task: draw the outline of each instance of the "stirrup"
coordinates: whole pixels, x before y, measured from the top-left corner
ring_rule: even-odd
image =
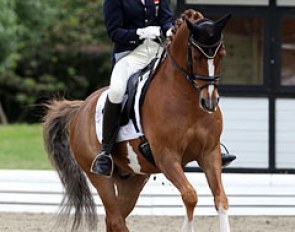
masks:
[[[222,158],[222,167],[226,167],[230,165],[232,162],[233,161],[236,159],[236,156],[231,154],[225,153],[223,153],[221,154]]]
[[[222,163],[222,167],[226,167],[230,165],[232,162],[233,161],[236,159],[236,156],[232,154],[229,153],[229,151],[224,144],[219,144],[224,148],[225,152],[221,152]]]
[[[91,172],[97,175],[101,175],[107,177],[112,177],[113,172],[114,168],[114,163],[111,154],[108,154],[104,151],[103,151],[97,155],[92,162],[91,166],[90,171]]]

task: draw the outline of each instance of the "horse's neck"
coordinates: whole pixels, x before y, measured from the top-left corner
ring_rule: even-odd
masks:
[[[173,115],[173,118],[177,118],[177,115],[185,115],[189,118],[189,115],[196,114],[196,109],[199,108],[199,94],[198,90],[194,88],[191,82],[189,81],[176,69],[167,57],[160,68],[151,84],[145,101],[148,109],[149,113],[153,114],[157,114],[159,117],[155,120],[163,120],[163,122],[168,118],[172,120],[170,115]]]
[[[158,77],[156,86],[160,89],[162,89],[161,92],[164,93],[164,101],[169,101],[176,106],[183,108],[184,107],[195,105],[194,109],[198,108],[199,94],[198,90],[193,86],[191,82],[186,79],[186,75],[179,70],[180,67],[184,72],[188,72],[187,65],[187,61],[188,43],[187,45],[188,37],[188,32],[184,26],[183,28],[179,29],[179,32],[175,35],[168,51],[171,57],[175,62],[175,64],[167,57],[162,68],[160,70]],[[178,111],[177,107],[175,107],[175,111],[182,112],[184,111]],[[191,108],[187,108],[187,112],[189,110],[192,112]],[[178,67],[176,67],[176,63]]]
[[[151,84],[145,100],[145,106],[143,112],[154,120],[165,123],[167,119],[176,121],[184,117],[195,121],[196,117],[200,118],[206,116],[199,106],[199,90],[196,89],[191,82],[187,80],[184,74],[179,71],[167,56],[164,62],[163,62]],[[174,37],[168,51],[179,67],[180,67],[187,72],[187,52],[188,32],[186,28],[182,28]]]
[[[185,28],[187,27],[181,26],[183,27],[179,28],[177,33],[174,37],[169,48],[169,50],[170,54],[179,66],[185,69],[186,69],[187,65],[187,61],[188,43],[188,30]]]

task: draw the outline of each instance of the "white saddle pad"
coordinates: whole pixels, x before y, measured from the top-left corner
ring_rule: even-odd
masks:
[[[143,135],[140,119],[139,108],[139,101],[143,86],[148,78],[149,74],[150,73],[146,73],[145,75],[141,77],[137,88],[137,92],[135,98],[135,102],[134,106],[136,122],[138,129],[139,127],[139,132],[137,132],[132,121],[130,119],[127,125],[121,127],[118,134],[116,142],[120,142],[138,138]],[[98,100],[97,103],[95,116],[96,126],[96,132],[98,140],[101,144],[102,140],[102,133],[103,113],[103,109],[106,99],[108,90],[107,90],[102,93],[102,94]]]

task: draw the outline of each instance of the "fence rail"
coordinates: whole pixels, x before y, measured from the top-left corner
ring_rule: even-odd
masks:
[[[223,181],[230,203],[229,215],[295,215],[295,175],[273,174],[223,174]],[[0,211],[5,212],[34,212],[38,213],[42,212],[51,213],[57,212],[62,199],[63,189],[59,181],[57,174],[53,171],[7,170],[0,170]],[[177,190],[163,175],[159,174],[151,177],[141,194],[135,209],[132,214],[135,215],[184,215],[184,210],[181,198]],[[216,214],[211,193],[203,173],[187,173],[188,178],[197,190],[199,199],[198,206],[195,212],[196,215],[214,215]],[[102,204],[93,187],[92,189],[97,206],[97,210],[100,215],[104,213]]]

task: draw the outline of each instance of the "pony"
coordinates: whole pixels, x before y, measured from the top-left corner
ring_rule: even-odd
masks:
[[[219,216],[221,232],[229,232],[228,201],[221,179],[222,166],[221,159],[220,138],[222,130],[222,115],[218,104],[219,100],[218,85],[220,78],[221,61],[225,54],[225,49],[222,35],[222,31],[231,15],[227,15],[215,21],[206,18],[199,12],[191,9],[186,11],[176,20],[171,40],[165,49],[166,54],[151,82],[141,108],[141,121],[144,133],[153,155],[155,165],[145,159],[139,150],[140,138],[117,143],[112,152],[115,166],[112,178],[96,175],[89,171],[92,161],[101,147],[96,135],[94,115],[98,99],[107,88],[100,89],[91,94],[85,101],[52,100],[46,104],[47,110],[43,124],[43,134],[45,146],[50,160],[57,171],[65,190],[62,212],[68,216],[74,210],[72,230],[78,230],[85,220],[90,229],[95,229],[97,225],[96,206],[88,182],[94,186],[104,206],[106,227],[108,232],[129,232],[125,220],[134,208],[142,190],[152,173],[162,173],[178,189],[186,209],[186,214],[182,228],[182,232],[192,232],[194,212],[198,199],[197,192],[188,180],[183,170],[184,166],[189,162],[196,161],[205,174],[210,188],[214,197],[214,204]],[[132,159],[136,160],[137,168],[132,165]]]

